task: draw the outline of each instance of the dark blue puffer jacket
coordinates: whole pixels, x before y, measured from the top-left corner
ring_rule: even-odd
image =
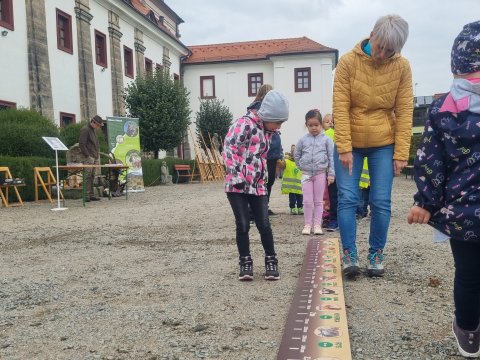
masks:
[[[267,160],[274,160],[283,159],[283,150],[281,142],[281,140],[279,132],[274,132],[272,137],[270,146],[267,155]]]

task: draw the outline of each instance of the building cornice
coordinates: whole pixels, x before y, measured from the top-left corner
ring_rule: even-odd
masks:
[[[113,27],[108,27],[109,34],[114,38],[118,40],[120,40],[124,34],[120,32],[120,31]]]
[[[174,50],[181,55],[189,54],[189,49],[172,34],[168,31],[163,29],[152,23],[150,19],[137,10],[131,5],[122,0],[95,0],[107,9],[109,9],[116,13],[122,18],[126,20],[132,20],[135,24],[144,34],[148,34],[152,37],[161,39],[171,50]]]
[[[88,7],[87,9],[83,8],[85,6],[79,7],[77,6],[74,8],[76,15],[77,18],[86,22],[89,24],[91,23],[89,22],[93,19],[94,15],[90,14]]]

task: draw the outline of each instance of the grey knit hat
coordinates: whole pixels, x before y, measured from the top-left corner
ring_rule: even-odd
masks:
[[[464,25],[463,29],[457,37],[454,42],[451,53],[451,68],[453,74],[467,74],[476,72],[480,70],[480,20]]]
[[[284,95],[274,90],[270,90],[266,95],[263,100],[260,108],[257,113],[261,120],[269,122],[283,122],[288,120],[289,114],[289,106],[288,101]]]

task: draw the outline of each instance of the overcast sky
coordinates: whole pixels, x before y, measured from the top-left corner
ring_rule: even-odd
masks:
[[[185,22],[180,25],[181,41],[186,45],[198,45],[298,37],[305,36],[326,46],[338,49],[340,56],[351,49],[362,39],[368,37],[377,19],[385,14],[399,14],[409,23],[409,37],[403,49],[402,53],[410,62],[418,96],[448,91],[452,80],[450,68],[450,52],[453,41],[465,24],[480,19],[480,0],[240,0],[164,0]]]

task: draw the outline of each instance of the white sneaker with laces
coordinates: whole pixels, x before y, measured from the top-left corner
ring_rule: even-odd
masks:
[[[321,225],[314,225],[314,234],[317,235],[322,235],[325,233],[323,233]]]
[[[311,231],[311,225],[305,225],[302,231],[302,234],[305,235],[310,235]]]

